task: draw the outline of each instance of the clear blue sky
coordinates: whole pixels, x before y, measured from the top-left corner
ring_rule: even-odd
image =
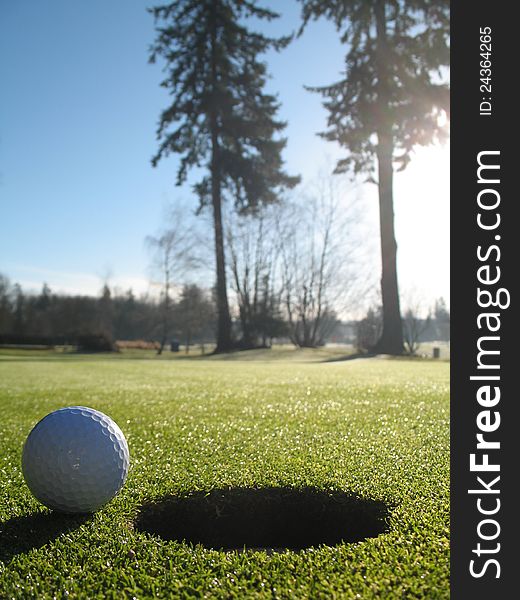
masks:
[[[155,3],[141,0],[0,0],[0,272],[28,287],[39,288],[45,280],[55,289],[96,293],[108,272],[116,285],[145,290],[149,258],[142,240],[160,227],[163,204],[178,198],[190,201],[190,189],[174,187],[177,159],[172,157],[153,170],[149,161],[156,148],[155,129],[160,111],[166,106],[167,97],[159,85],[162,71],[158,65],[148,65],[148,48],[154,37],[153,19],[145,9]],[[286,156],[287,170],[310,179],[330,160],[338,156],[338,149],[315,136],[325,126],[326,115],[318,96],[305,91],[302,84],[319,85],[337,80],[344,54],[332,25],[321,21],[309,27],[305,35],[280,54],[269,54],[270,90],[278,92],[282,105],[281,116],[289,121]],[[396,183],[396,215],[401,256],[399,265],[405,288],[417,288],[421,294],[449,297],[447,152],[429,152]],[[268,26],[270,34],[286,34],[299,26],[299,6],[295,0],[266,1],[282,13],[284,17]],[[375,217],[375,190],[366,188],[367,211]],[[424,280],[425,269],[437,266],[433,279]],[[422,253],[422,268],[417,267],[418,243]],[[423,222],[414,227],[411,220],[414,214]],[[427,194],[435,196],[433,207]]]

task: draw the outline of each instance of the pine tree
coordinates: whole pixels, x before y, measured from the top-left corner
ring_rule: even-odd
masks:
[[[16,282],[13,287],[14,303],[14,314],[13,333],[21,335],[25,334],[26,316],[26,298],[23,292],[21,285]]]
[[[336,167],[336,173],[365,174],[371,182],[377,177],[379,196],[382,273],[383,331],[374,351],[399,355],[403,350],[403,337],[398,288],[396,261],[397,246],[394,233],[393,176],[395,168],[404,169],[410,160],[415,145],[426,145],[444,137],[447,133],[440,125],[440,116],[449,110],[449,89],[442,79],[442,67],[449,65],[449,0],[299,0],[302,4],[303,30],[309,21],[323,16],[331,20],[341,35],[341,41],[348,47],[343,78],[333,85],[308,89],[321,93],[329,114],[327,131],[321,134],[325,139],[337,142],[349,151],[347,157],[339,161]]]
[[[160,146],[152,161],[153,166],[172,153],[181,155],[176,184],[184,184],[191,169],[201,167],[204,173],[193,187],[200,203],[199,210],[211,207],[213,214],[216,262],[218,323],[216,352],[230,350],[233,346],[227,293],[222,212],[222,202],[228,197],[240,213],[256,212],[261,206],[277,201],[281,189],[296,185],[298,179],[283,172],[281,154],[287,140],[277,136],[287,124],[275,118],[279,106],[276,97],[263,91],[267,76],[266,65],[258,59],[259,55],[272,48],[281,49],[289,42],[288,38],[274,39],[247,28],[243,22],[249,17],[271,21],[279,15],[258,6],[254,0],[176,0],[171,3],[149,9],[156,21],[157,37],[151,49],[150,60],[164,59],[166,76],[161,85],[167,89],[172,99],[170,106],[161,113],[157,133]]]

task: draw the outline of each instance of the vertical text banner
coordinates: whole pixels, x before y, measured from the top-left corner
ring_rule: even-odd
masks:
[[[519,191],[512,188],[520,173],[517,106],[520,25],[510,2],[452,1],[451,110],[451,253],[452,259],[451,282],[452,343],[451,350],[451,479],[452,501],[451,544],[451,593],[454,600],[520,597],[520,570],[517,565],[520,510],[520,424],[519,420],[520,340],[513,283],[520,273],[520,244]]]

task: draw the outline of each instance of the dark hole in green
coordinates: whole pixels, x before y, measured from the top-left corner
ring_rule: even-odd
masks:
[[[185,496],[171,496],[143,505],[135,522],[136,530],[159,536],[166,540],[174,540],[203,545],[207,548],[228,550],[248,548],[278,550],[300,550],[321,545],[333,546],[344,542],[351,543],[378,536],[388,530],[389,509],[384,502],[361,498],[344,492],[328,492],[312,488],[295,489],[289,488],[237,488],[228,490],[217,489],[206,492],[198,492]]]

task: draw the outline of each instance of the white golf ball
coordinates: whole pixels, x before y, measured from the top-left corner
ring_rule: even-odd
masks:
[[[124,484],[129,470],[129,452],[127,443],[124,435],[116,423],[108,416],[96,410],[80,406],[74,406],[57,410],[49,414],[36,424],[30,433],[24,445],[22,457],[22,469],[25,480],[33,495],[42,503],[52,509],[69,513],[85,513],[95,511],[114,497]]]

